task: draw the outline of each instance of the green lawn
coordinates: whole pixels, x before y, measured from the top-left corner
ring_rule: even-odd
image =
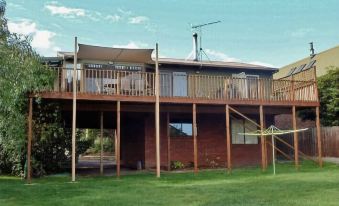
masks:
[[[178,173],[162,174],[162,179],[156,179],[153,174],[143,174],[127,175],[118,180],[114,177],[79,177],[77,183],[69,183],[70,179],[68,176],[51,176],[33,180],[33,185],[25,185],[24,181],[15,177],[0,176],[0,205],[120,205],[238,205],[339,205],[339,166],[326,164],[322,170],[310,162],[303,164],[299,172],[296,172],[291,164],[278,164],[277,169],[277,175],[273,176],[270,170],[262,174],[259,168],[243,169],[234,170],[231,176],[222,170],[216,171],[201,171],[196,175],[189,173]]]

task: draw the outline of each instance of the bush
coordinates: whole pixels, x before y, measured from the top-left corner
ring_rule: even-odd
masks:
[[[171,161],[171,169],[182,169],[186,166],[181,162],[179,161]]]

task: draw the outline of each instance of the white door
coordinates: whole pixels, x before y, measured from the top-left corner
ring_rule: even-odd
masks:
[[[159,78],[160,84],[160,96],[165,96],[169,97],[172,96],[172,74],[168,72],[160,72]]]
[[[238,74],[232,74],[232,83],[233,81],[232,87],[233,85],[232,92],[232,97],[234,98],[238,98],[242,99],[244,98],[248,98],[247,87],[246,75],[245,72],[242,72]]]
[[[173,72],[173,96],[181,96],[179,97],[187,96],[187,73],[185,72]]]

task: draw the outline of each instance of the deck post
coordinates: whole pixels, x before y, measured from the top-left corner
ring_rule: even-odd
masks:
[[[120,110],[121,108],[120,101],[117,101],[117,120],[116,137],[116,153],[115,151],[116,155],[116,171],[117,169],[116,174],[117,178],[121,177],[120,176]]]
[[[100,175],[103,175],[103,169],[104,171],[103,164],[103,113],[101,110],[100,117]]]
[[[266,169],[266,162],[265,145],[265,137],[262,135],[261,136],[261,148],[262,164],[262,170],[265,171]],[[264,118],[263,109],[263,105],[260,105],[260,128],[261,134],[263,134],[264,130]]]
[[[317,143],[318,157],[319,167],[322,167],[323,166],[322,155],[322,144],[321,139],[320,122],[320,114],[319,107],[320,106],[316,107],[316,125],[317,135],[317,139],[318,145]]]
[[[298,154],[299,150],[298,145],[298,133],[296,132],[297,128],[296,113],[296,106],[293,106],[292,109],[292,119],[294,134],[294,155],[295,167],[298,171],[299,165],[299,158]]]
[[[158,43],[156,43],[156,61],[155,80],[155,95],[156,99],[155,106],[155,130],[156,148],[156,177],[160,178],[160,113],[159,93],[159,73],[158,54]]]
[[[75,182],[76,158],[75,156],[76,154],[76,98],[77,80],[77,37],[75,37],[74,52],[74,58],[73,77],[73,101],[72,120],[72,182]]]
[[[169,112],[168,111],[166,115],[166,119],[167,135],[167,166],[169,168],[167,168],[169,172],[171,169],[171,165],[170,150],[171,147],[170,146],[170,120]]]
[[[194,173],[197,173],[198,171],[198,155],[197,138],[197,133],[196,116],[196,105],[194,102],[192,110],[192,127],[193,137],[194,157]]]
[[[227,152],[227,167],[228,173],[231,173],[231,143],[230,126],[230,120],[229,109],[229,105],[226,105],[226,135]]]
[[[31,96],[29,99],[29,106],[28,123],[28,134],[27,151],[27,183],[30,184],[31,184],[31,156],[32,138],[32,120],[33,100]]]

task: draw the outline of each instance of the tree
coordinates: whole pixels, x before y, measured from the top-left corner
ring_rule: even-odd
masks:
[[[40,91],[52,88],[55,77],[54,72],[46,66],[42,64],[41,58],[30,45],[30,38],[11,33],[7,29],[6,20],[4,17],[6,2],[0,0],[0,86],[1,90],[0,95],[0,173],[11,173],[17,175],[23,175],[26,158],[28,98],[29,94],[34,94]],[[34,119],[33,124],[32,166],[33,170],[33,175],[38,176],[48,173],[59,172],[63,167],[62,163],[68,163],[71,156],[66,152],[71,150],[71,130],[63,127],[60,110],[57,104],[44,101],[36,96],[34,103],[35,107],[33,115]],[[77,155],[83,152],[90,146],[90,142],[86,140],[80,139],[80,132],[77,132]]]
[[[41,64],[41,58],[32,48],[28,37],[10,33],[7,29],[7,21],[4,16],[6,3],[0,0],[0,86],[1,90],[0,95],[0,172],[11,172],[17,174],[22,173],[23,169],[23,162],[25,158],[26,127],[27,107],[28,98],[27,97],[28,93],[50,88],[53,82],[53,74]]]
[[[326,74],[325,75],[318,78],[318,87],[320,103],[321,104],[320,108],[321,124],[324,126],[339,126],[339,67],[328,67],[327,70],[328,70]]]
[[[332,67],[327,67],[327,73],[317,79],[318,85],[318,93],[320,104],[320,121],[323,126],[339,126],[339,67]],[[298,116],[303,120],[312,120],[314,121],[316,117],[315,112],[313,108],[306,108],[298,111]]]

